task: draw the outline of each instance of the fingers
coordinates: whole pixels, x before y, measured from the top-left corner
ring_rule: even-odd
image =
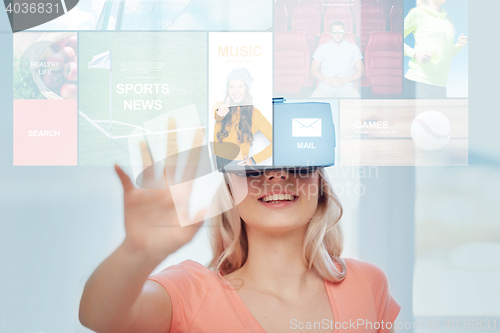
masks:
[[[142,140],[140,143],[141,156],[142,160],[143,170],[143,183],[154,179],[154,169],[152,159],[150,155],[149,148],[146,142],[147,141]]]
[[[463,35],[462,33],[458,39],[458,45],[462,47],[465,47],[467,45],[468,41],[468,37]]]
[[[432,58],[433,54],[433,53],[425,51],[423,53],[423,58],[425,59],[429,58],[428,59]]]
[[[177,138],[177,134],[174,130],[176,129],[176,124],[174,118],[169,118],[168,125],[167,127],[169,132],[167,134],[167,147],[165,165],[165,173],[168,178],[173,178],[175,174],[175,169],[177,164],[178,152]]]
[[[141,156],[143,169],[144,169],[152,165],[152,161],[147,144],[145,141],[146,140],[141,140],[140,145]]]
[[[426,51],[420,51],[419,58],[420,56],[420,62],[425,63],[429,62],[433,55],[433,53]]]
[[[124,192],[127,192],[134,189],[134,186],[129,177],[116,163],[115,165],[115,171],[117,174],[121,182]]]
[[[228,114],[229,110],[229,108],[227,107],[222,107],[224,108],[220,108],[219,111],[219,115],[220,117],[224,117]]]
[[[208,211],[206,208],[201,208],[197,213],[193,219],[186,221],[186,224],[181,224],[185,229],[187,233],[189,229],[189,233],[188,236],[190,241],[203,224],[205,219],[205,215],[206,215]]]
[[[182,182],[185,182],[194,179],[196,174],[197,168],[200,160],[201,148],[203,142],[204,136],[204,132],[202,129],[198,129],[195,134],[191,151],[190,152],[186,166],[186,168],[184,171]]]
[[[175,132],[176,126],[175,120],[173,118],[169,118],[167,126],[167,138],[166,157],[164,165],[163,176],[165,182],[167,187],[169,183],[173,185],[175,176],[178,154],[177,136],[177,132]]]
[[[196,225],[199,229],[203,223],[205,219],[205,215],[207,214],[208,210],[207,208],[201,208],[196,214],[193,220],[194,223],[199,223],[199,224],[200,225]],[[198,222],[202,222],[200,223]]]
[[[217,111],[218,116],[223,118],[224,117],[229,113],[229,107],[226,105],[221,105]]]
[[[416,59],[422,63],[427,63],[432,57],[433,55],[434,54],[428,51],[422,50],[424,51],[418,51],[415,56]]]
[[[341,82],[338,80],[340,79],[336,79],[332,82],[332,86],[336,88],[337,88],[341,86]]]
[[[338,82],[339,82],[338,80],[340,79],[336,78],[330,78],[330,80],[328,82],[329,85],[333,87],[338,87]]]
[[[251,158],[247,155],[247,157],[246,155],[242,161],[238,162],[238,165],[242,165],[240,166],[247,165],[252,165],[254,164]]]

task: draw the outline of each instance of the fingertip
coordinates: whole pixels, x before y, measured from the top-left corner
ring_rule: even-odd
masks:
[[[202,226],[205,221],[208,210],[207,208],[201,208],[196,214],[194,219],[194,223],[191,225],[198,228]]]
[[[168,124],[168,130],[172,130],[176,129],[176,123],[174,118],[172,116],[170,119],[169,117]]]

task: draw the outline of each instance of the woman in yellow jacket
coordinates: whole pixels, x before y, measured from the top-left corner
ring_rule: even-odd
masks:
[[[229,73],[226,82],[227,86],[225,102],[218,102],[214,105],[213,110],[216,121],[214,133],[215,151],[218,161],[219,168],[228,164],[247,165],[251,165],[258,164],[272,156],[272,125],[253,104],[253,100],[249,90],[253,79],[247,69],[243,68],[236,68]],[[270,141],[270,144],[261,151],[250,157],[249,152],[254,140],[254,134],[259,131]],[[232,143],[238,145],[240,152],[235,158],[234,154],[234,150],[230,149],[230,145],[225,146],[220,143]]]
[[[441,7],[447,0],[420,0],[420,4],[409,12],[404,21],[404,37],[406,38],[410,33],[414,33],[415,41],[414,49],[405,44],[404,49],[405,55],[410,57],[409,68],[404,79],[405,98],[447,98],[446,87],[452,59],[456,55],[467,45],[467,37],[462,34],[458,39],[458,43],[454,44],[455,34],[454,24],[445,10]]]

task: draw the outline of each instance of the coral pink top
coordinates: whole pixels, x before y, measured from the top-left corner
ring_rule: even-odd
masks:
[[[169,293],[172,303],[172,322],[170,332],[235,332],[266,333],[243,302],[236,290],[213,272],[204,266],[191,260],[187,260],[178,265],[172,266],[148,278],[161,284]],[[362,332],[367,333],[376,332],[385,333],[391,330],[387,326],[387,322],[393,323],[400,311],[400,307],[390,294],[387,279],[383,271],[377,267],[371,264],[351,259],[345,259],[346,265],[346,277],[341,283],[335,283],[325,280],[325,286],[333,313],[335,325],[334,333],[341,332]],[[364,324],[355,327],[359,320],[364,320]],[[377,328],[383,322],[383,328]]]

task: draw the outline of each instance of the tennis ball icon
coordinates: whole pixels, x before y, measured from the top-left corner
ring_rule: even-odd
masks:
[[[440,112],[431,110],[420,113],[414,120],[411,125],[411,135],[413,140],[418,147],[424,150],[431,151],[435,151],[444,148],[447,144],[451,136],[451,125],[447,117]]]

